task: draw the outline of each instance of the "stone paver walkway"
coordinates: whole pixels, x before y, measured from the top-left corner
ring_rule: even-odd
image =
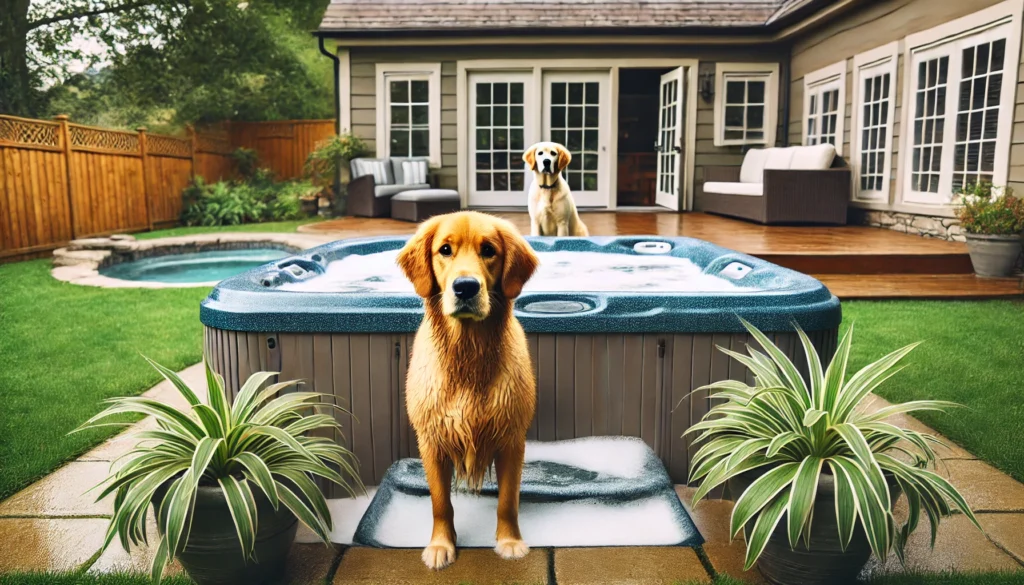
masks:
[[[690,508],[694,488],[677,486],[678,493],[706,541],[698,550],[675,547],[535,548],[523,560],[503,561],[488,549],[460,549],[455,565],[441,572],[430,572],[420,561],[420,550],[390,550],[317,544],[296,544],[292,550],[287,584],[330,583],[337,585],[423,584],[428,585],[482,585],[512,583],[523,585],[602,585],[606,584],[667,585],[710,582],[715,574],[726,574],[748,583],[765,583],[757,571],[743,572],[744,542],[729,542],[727,528],[733,502],[725,500],[705,500]],[[82,492],[101,481],[111,464],[134,445],[124,433],[113,438],[0,504],[0,572],[22,571],[86,570],[91,573],[147,572],[154,551],[143,548],[127,554],[116,541],[102,555],[98,554],[112,508],[110,499],[98,502]],[[920,572],[1020,570],[1024,562],[1024,486],[953,444],[939,452],[944,464],[941,470],[962,492],[978,514],[987,534],[982,535],[960,514],[942,522],[934,551],[929,548],[929,532],[923,524],[908,546],[908,568]],[[165,381],[144,394],[184,409],[185,403]],[[201,364],[182,371],[181,375],[195,390],[206,387]],[[894,559],[884,565],[873,560],[864,571],[869,575],[905,570]],[[925,432],[935,432],[911,417],[900,417],[896,423]],[[875,396],[866,407],[873,410],[888,404]],[[152,419],[144,419],[133,430],[153,425]],[[175,562],[167,573],[182,572]]]

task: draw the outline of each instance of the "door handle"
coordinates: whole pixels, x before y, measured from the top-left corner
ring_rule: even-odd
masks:
[[[656,141],[654,144],[654,152],[661,152],[661,145]]]
[[[681,153],[682,152],[682,148],[681,147],[677,145],[678,146],[673,146],[673,150],[677,153]]]

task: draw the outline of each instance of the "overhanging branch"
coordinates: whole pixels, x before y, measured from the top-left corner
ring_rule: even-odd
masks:
[[[80,18],[84,18],[106,14],[112,14],[132,10],[157,3],[153,0],[141,0],[134,2],[129,2],[122,4],[93,10],[77,12],[68,12],[37,20],[28,24],[27,30],[31,30],[54,23]]]

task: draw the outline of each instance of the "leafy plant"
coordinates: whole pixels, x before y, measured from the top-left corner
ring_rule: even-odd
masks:
[[[101,421],[129,412],[155,417],[159,429],[138,432],[135,436],[143,441],[125,456],[125,462],[96,488],[104,487],[97,500],[115,493],[114,510],[102,549],[106,549],[117,535],[125,551],[146,541],[146,512],[153,502],[162,536],[153,559],[152,576],[158,582],[166,564],[187,545],[198,487],[220,486],[231,512],[242,551],[248,557],[253,553],[258,522],[253,490],[261,490],[276,511],[282,504],[326,543],[333,524],[323,495],[312,479],[317,476],[332,481],[355,495],[351,485],[332,465],[341,470],[362,489],[351,453],[328,438],[308,436],[309,430],[341,428],[332,415],[323,412],[336,407],[320,400],[321,394],[307,392],[277,393],[299,382],[289,381],[264,386],[276,373],[263,371],[252,375],[242,386],[233,404],[229,404],[221,377],[206,364],[208,399],[205,403],[174,372],[146,358],[172,384],[191,407],[187,414],[163,403],[143,397],[125,397],[106,400],[110,406],[74,431],[115,424]],[[161,502],[152,501],[159,488],[168,487]]]
[[[883,561],[892,549],[902,562],[907,538],[917,527],[922,509],[929,518],[933,546],[940,519],[953,513],[949,501],[981,529],[965,499],[951,484],[927,467],[935,467],[937,457],[931,445],[940,443],[934,436],[898,427],[885,420],[892,415],[925,410],[941,411],[958,405],[942,401],[924,400],[892,405],[868,414],[862,405],[872,391],[904,367],[898,364],[917,344],[904,347],[847,376],[853,326],[845,333],[830,364],[824,369],[807,335],[797,328],[807,359],[809,384],[805,382],[789,358],[759,330],[743,320],[745,327],[766,352],[747,347],[748,356],[719,347],[754,373],[754,386],[729,379],[706,386],[718,403],[686,433],[700,433],[697,442],[701,445],[691,464],[690,481],[703,480],[693,499],[694,504],[716,487],[741,474],[757,469],[764,471],[736,500],[730,523],[730,536],[734,536],[754,522],[747,536],[746,569],[754,565],[783,516],[791,548],[802,538],[808,542],[819,476],[830,472],[835,482],[835,506],[841,545],[845,551],[859,522],[875,555]],[[896,483],[907,499],[909,515],[902,527],[895,524],[889,481]]]
[[[252,177],[259,170],[258,163],[258,155],[254,149],[240,147],[236,149],[231,153],[231,157],[235,162],[239,173],[243,178],[248,179]]]
[[[961,227],[966,233],[993,235],[1015,235],[1024,231],[1024,200],[1015,197],[1011,187],[993,187],[991,183],[982,181],[976,184],[969,185],[966,189],[958,191],[958,204],[956,213],[961,223]]]
[[[305,175],[330,198],[334,198],[334,182],[340,166],[355,158],[362,156],[369,152],[368,146],[357,136],[350,134],[333,136],[319,143],[316,149],[308,155],[305,165]]]
[[[263,221],[282,221],[303,218],[300,199],[315,199],[320,189],[308,181],[274,182],[272,173],[265,169],[257,169],[246,182],[219,182],[207,185],[199,176],[183,191],[183,203],[182,222],[188,226],[209,226],[232,225]]]

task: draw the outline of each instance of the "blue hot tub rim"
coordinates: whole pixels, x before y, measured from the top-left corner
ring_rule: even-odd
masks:
[[[661,242],[672,246],[672,255],[687,257],[703,269],[738,261],[754,269],[744,278],[785,284],[766,290],[730,292],[524,292],[516,301],[516,314],[526,333],[745,333],[740,316],[764,331],[792,331],[797,324],[807,332],[837,328],[842,318],[840,302],[822,283],[812,277],[702,240],[684,237],[616,236],[583,238],[525,237],[535,251],[604,251],[634,255],[633,246],[641,242]],[[411,293],[337,293],[282,291],[275,288],[304,276],[324,273],[329,262],[349,254],[365,254],[400,249],[411,235],[355,238],[328,243],[259,267],[222,281],[200,305],[201,323],[215,329],[250,332],[307,333],[411,333],[417,331],[423,315],[423,299]],[[523,310],[543,301],[567,302],[585,309],[569,314]]]

